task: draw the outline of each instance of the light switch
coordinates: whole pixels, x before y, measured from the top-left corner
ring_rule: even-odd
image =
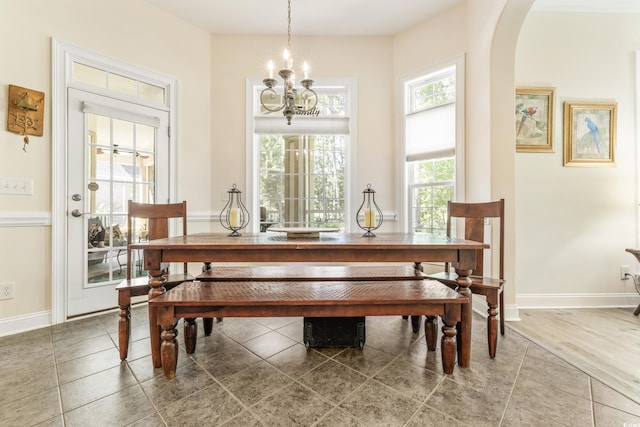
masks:
[[[29,178],[12,178],[2,177],[0,180],[0,194],[23,195],[33,195],[33,179]]]

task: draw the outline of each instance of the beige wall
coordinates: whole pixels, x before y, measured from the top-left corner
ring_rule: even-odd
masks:
[[[294,50],[308,52],[315,77],[357,77],[359,116],[356,188],[374,183],[384,211],[400,212],[395,195],[399,180],[397,111],[401,78],[419,72],[462,53],[466,59],[466,199],[506,198],[509,225],[507,246],[511,257],[507,302],[515,307],[515,294],[629,293],[632,283],[617,280],[619,264],[636,266],[623,248],[637,245],[637,200],[635,135],[633,129],[633,56],[640,28],[631,16],[597,20],[592,15],[568,19],[531,14],[518,41],[515,84],[557,86],[555,154],[515,154],[512,145],[513,121],[508,110],[513,108],[513,49],[507,40],[518,38],[519,22],[532,0],[473,0],[393,37],[294,37]],[[46,92],[45,137],[33,137],[27,153],[22,152],[21,137],[0,128],[0,176],[34,178],[34,196],[0,196],[0,224],[8,224],[11,216],[38,217],[41,225],[17,227],[0,226],[0,282],[16,282],[16,299],[0,302],[0,321],[51,310],[51,229],[47,223],[51,213],[51,37],[173,77],[179,81],[178,152],[178,199],[187,199],[191,212],[215,216],[222,206],[221,195],[233,181],[245,187],[245,78],[264,76],[266,60],[279,57],[284,41],[283,37],[210,35],[142,2],[111,0],[105,10],[103,2],[74,0],[50,2],[27,0],[20,2],[3,2],[0,17],[0,70],[0,117],[6,117],[7,84],[14,84]],[[614,169],[563,168],[561,154],[561,100],[570,98],[612,98],[619,102],[618,164]],[[577,70],[549,61],[550,52],[560,52]],[[210,226],[206,221],[190,224],[191,231],[206,231]],[[603,28],[610,38],[599,37],[583,27]],[[24,10],[36,9],[40,12],[31,16],[25,32]],[[513,15],[502,13],[505,6],[519,5]],[[593,46],[600,52],[595,62],[589,57]]]
[[[17,45],[10,36],[3,38],[0,45],[21,61],[1,59],[3,85],[11,83],[45,91],[50,98],[51,37],[177,78],[179,82],[179,198],[187,199],[191,211],[214,216],[222,206],[220,195],[233,181],[245,186],[245,78],[263,76],[266,60],[279,57],[284,41],[282,37],[209,35],[143,3],[113,1],[99,14],[94,13],[100,3],[69,0],[55,4],[29,1],[3,7],[0,26],[7,35],[23,31],[21,18],[24,8],[38,7],[42,18],[30,21],[33,28]],[[395,37],[294,37],[294,51],[308,52],[315,77],[357,77],[359,120],[355,188],[363,188],[369,182],[375,185],[379,202],[385,211],[398,212],[396,194],[399,181],[396,155],[399,138],[395,124],[399,77],[421,71],[439,61],[466,53],[468,60],[467,99],[482,112],[469,118],[468,128],[474,129],[476,143],[466,148],[485,159],[490,137],[486,125],[490,46],[493,29],[504,0],[482,0],[483,5],[461,6]],[[50,257],[50,229],[45,225],[41,227],[0,228],[2,240],[15,241],[15,234],[35,234],[39,239],[17,240],[17,246],[3,257],[0,282],[15,281],[17,298],[0,303],[0,318],[30,314],[51,309]],[[35,193],[30,197],[3,196],[0,213],[15,210],[50,214],[51,158],[51,119],[49,103],[44,138],[34,138],[28,154],[22,153],[19,137],[0,130],[0,164],[8,176],[34,177]],[[469,174],[479,188],[485,189],[490,179],[485,167],[476,168],[468,162]],[[7,266],[19,266],[22,253],[29,253],[29,268],[17,270]],[[197,223],[190,226],[192,230],[206,230],[210,224]],[[486,196],[477,189],[477,198]]]
[[[18,316],[26,316],[51,310],[51,277],[51,146],[51,38],[56,39],[179,79],[179,110],[177,137],[181,144],[178,151],[178,198],[188,199],[190,210],[209,210],[209,188],[210,128],[210,38],[209,34],[142,2],[111,0],[107,3],[94,0],[58,0],[54,2],[30,0],[15,2],[2,0],[0,16],[0,115],[3,124],[0,128],[0,176],[33,178],[33,196],[0,195],[0,222],[5,225],[14,222],[8,217],[37,217],[38,226],[0,226],[0,283],[15,282],[15,299],[0,301],[0,319]],[[45,92],[44,137],[32,137],[26,153],[22,151],[22,137],[6,131],[7,99],[9,83]]]
[[[554,153],[517,153],[516,158],[516,180],[518,199],[516,209],[518,245],[517,263],[519,304],[540,305],[559,294],[573,294],[571,303],[589,304],[607,302],[607,295],[634,295],[633,282],[619,280],[619,265],[629,265],[632,271],[640,271],[634,258],[623,250],[638,245],[637,214],[638,210],[636,112],[636,74],[635,55],[640,46],[640,14],[612,14],[531,12],[525,21],[518,42],[515,73],[517,86],[552,86],[556,88],[553,140]],[[591,100],[614,101],[618,103],[616,166],[607,168],[579,167],[563,167],[563,103],[567,100]],[[624,297],[612,301],[615,306],[624,301]]]
[[[293,57],[299,65],[304,60],[310,63],[312,75],[327,78],[356,78],[358,87],[358,115],[357,142],[359,146],[356,160],[357,180],[354,191],[362,191],[369,182],[376,190],[376,200],[385,212],[395,210],[394,201],[396,184],[394,171],[395,139],[392,128],[394,106],[391,101],[393,97],[392,76],[392,45],[390,37],[304,37],[293,35]],[[245,86],[247,78],[264,79],[267,73],[266,65],[271,58],[277,64],[286,45],[286,36],[212,35],[212,97],[216,100],[229,100],[229,102],[214,102],[212,109],[212,162],[217,166],[212,173],[212,193],[218,196],[213,199],[212,209],[217,212],[224,206],[219,195],[235,182],[242,188],[246,188],[245,133]],[[361,193],[356,195],[360,202]]]

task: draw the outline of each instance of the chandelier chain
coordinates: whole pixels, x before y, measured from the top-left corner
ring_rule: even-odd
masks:
[[[288,0],[288,49],[290,53],[291,54],[292,54],[291,47],[291,0]]]
[[[295,88],[295,73],[293,69],[291,23],[291,0],[288,0],[288,7],[287,11],[288,15],[287,42],[288,49],[284,53],[284,68],[277,73],[284,81],[283,93],[279,95],[275,88],[278,82],[273,78],[273,64],[270,60],[269,67],[269,77],[263,80],[266,87],[260,92],[260,100],[261,108],[267,112],[275,112],[282,111],[287,120],[289,126],[294,115],[310,115],[317,116],[319,112],[315,109],[318,102],[318,97],[316,92],[312,88],[314,82],[309,76],[307,63],[304,61],[304,77],[300,83],[302,86],[302,92]]]

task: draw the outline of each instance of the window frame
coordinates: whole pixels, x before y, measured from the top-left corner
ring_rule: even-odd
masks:
[[[357,126],[358,113],[357,108],[358,91],[357,78],[314,78],[314,88],[344,87],[346,93],[345,102],[345,115],[309,118],[302,116],[297,116],[292,119],[292,123],[305,121],[310,124],[315,120],[347,120],[347,127],[348,131],[345,135],[344,204],[345,233],[351,232],[354,222],[349,220],[353,211],[353,197],[356,193],[354,186],[357,181],[357,147],[358,143]],[[257,115],[259,99],[256,95],[258,89],[265,88],[261,78],[247,78],[245,91],[246,95],[246,134],[245,138],[246,146],[246,196],[244,202],[251,215],[251,219],[247,228],[248,232],[260,232],[259,215],[260,210],[259,203],[259,137],[254,132],[255,118],[260,116],[260,120],[271,119],[286,122],[286,118],[281,114],[274,114],[271,118]]]
[[[424,186],[413,181],[411,162],[407,162],[406,119],[411,110],[412,97],[410,90],[422,81],[436,79],[448,68],[455,68],[456,85],[455,116],[456,120],[455,131],[454,155],[455,161],[454,194],[452,200],[459,201],[464,200],[465,190],[465,130],[464,126],[465,120],[465,60],[463,55],[438,64],[400,79],[399,86],[399,92],[401,96],[401,102],[398,111],[398,119],[400,136],[398,166],[401,175],[400,180],[402,184],[398,203],[402,211],[400,217],[402,222],[400,226],[403,231],[413,233],[411,202],[411,196],[414,188]]]

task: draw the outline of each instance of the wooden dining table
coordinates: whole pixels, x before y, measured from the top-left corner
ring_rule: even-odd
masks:
[[[484,243],[423,233],[379,233],[374,237],[364,237],[358,233],[319,233],[318,237],[311,238],[290,236],[285,233],[266,232],[262,233],[247,233],[234,237],[221,233],[203,233],[152,240],[132,244],[131,249],[144,250],[144,265],[150,276],[150,299],[164,293],[162,272],[168,263],[199,262],[206,263],[328,263],[412,263],[417,266],[424,262],[450,262],[458,275],[457,290],[471,301],[469,273],[475,268],[477,251],[490,247]],[[463,304],[460,325],[457,336],[458,367],[470,367],[471,341],[472,304]],[[157,312],[151,306],[149,311],[152,360],[155,368],[161,367],[160,347],[161,343],[160,328],[157,323]]]

